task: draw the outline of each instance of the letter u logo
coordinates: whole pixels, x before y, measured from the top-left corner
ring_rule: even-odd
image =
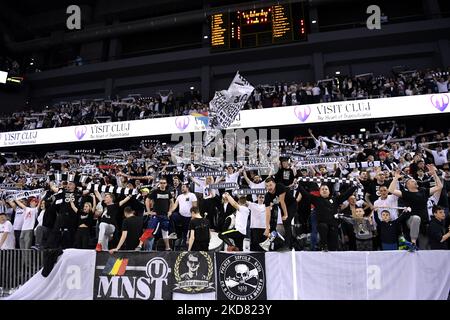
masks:
[[[170,270],[165,260],[159,257],[157,257],[152,259],[147,263],[146,270],[147,276],[151,278],[166,278]]]

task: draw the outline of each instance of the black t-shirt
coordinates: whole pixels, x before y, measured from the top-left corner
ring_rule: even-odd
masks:
[[[294,180],[294,175],[293,170],[289,168],[289,169],[280,168],[277,173],[275,177],[275,179],[277,183],[281,183],[286,186],[288,186],[292,184]]]
[[[363,187],[364,193],[368,193],[370,188],[370,184],[373,182],[370,180],[360,180],[360,182]]]
[[[119,211],[119,205],[114,203],[110,205],[106,205],[103,201],[102,204],[104,208],[100,221],[108,224],[112,224],[117,227],[117,219],[116,221]]]
[[[383,184],[380,184],[375,180],[368,185],[368,188],[367,193],[369,193],[369,197],[371,202],[374,203],[380,196],[380,195],[379,191],[380,187],[384,186],[388,188],[389,188],[390,182],[385,180]]]
[[[284,193],[285,193],[285,202],[287,207],[291,205],[291,204],[295,202],[295,200],[292,194],[288,188],[282,184],[281,183],[277,183],[276,185],[274,194],[267,192],[266,191],[264,203],[266,207],[269,207],[271,202],[275,207],[275,205],[279,205],[279,196]]]
[[[87,214],[85,213],[81,210],[78,211],[79,217],[78,222],[78,226],[84,224],[88,227],[91,227],[93,224],[93,213],[91,212],[87,213]]]
[[[143,221],[142,217],[138,217],[133,215],[134,216],[128,217],[130,218],[125,218],[122,224],[122,231],[127,231],[127,236],[124,245],[123,249],[126,250],[133,250],[137,247],[139,243],[139,239],[142,233],[143,225]]]
[[[61,197],[63,201],[59,206],[58,211],[60,213],[69,214],[69,216],[76,216],[76,214],[73,210],[70,204],[71,199],[73,201],[76,206],[81,195],[77,192],[73,192],[63,191]]]
[[[439,200],[438,205],[444,207],[444,208],[448,208],[449,207],[449,203],[448,192],[447,185],[445,184],[444,183]]]
[[[422,224],[429,221],[428,210],[427,205],[428,199],[430,196],[430,189],[426,188],[419,188],[419,192],[411,192],[404,190],[402,192],[402,197],[405,202],[407,206],[411,207],[411,215],[416,215],[420,217]]]
[[[150,198],[153,202],[153,211],[154,211],[159,215],[167,215],[170,208],[170,199],[172,199],[172,195],[171,194],[167,189],[163,191],[159,189],[157,189],[151,193]]]
[[[143,216],[143,214],[146,210],[145,205],[145,197],[138,200],[134,195],[125,205],[125,206],[129,206],[135,211],[135,215],[139,217]]]
[[[78,221],[78,215],[72,208],[70,203],[71,199],[77,206],[80,195],[77,191],[73,192],[63,191],[55,194],[55,201],[54,203],[56,211],[57,212],[60,225],[66,227],[73,229],[76,229]]]
[[[210,238],[209,223],[207,219],[203,218],[192,218],[189,224],[189,230],[192,230],[194,233],[194,241],[197,242],[209,242]]]

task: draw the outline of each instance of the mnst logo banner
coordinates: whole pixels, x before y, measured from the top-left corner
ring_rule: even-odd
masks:
[[[118,253],[113,256],[106,252],[97,253],[93,296],[95,300],[172,300],[172,287],[171,278],[172,268],[171,253],[163,253],[144,254],[137,252]]]

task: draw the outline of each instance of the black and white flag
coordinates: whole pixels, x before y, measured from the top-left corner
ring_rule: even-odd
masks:
[[[207,129],[204,146],[207,146],[217,135],[220,130],[228,128],[233,123],[250,96],[254,89],[254,87],[243,77],[237,72],[227,91],[226,90],[216,91],[214,98],[209,102],[209,128]]]
[[[267,300],[266,289],[265,253],[238,254],[216,253],[216,268],[218,285],[217,292],[217,300]]]
[[[197,252],[189,252],[185,251],[178,254],[176,258],[172,274],[174,278],[173,282],[174,284],[173,292],[176,292],[190,294],[194,294],[215,291],[214,260],[213,253],[201,251]]]

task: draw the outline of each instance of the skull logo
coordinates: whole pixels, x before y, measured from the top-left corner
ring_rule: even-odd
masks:
[[[237,280],[242,284],[246,283],[246,282],[249,278],[249,269],[247,265],[243,264],[237,264],[235,267],[236,276],[236,280]]]

